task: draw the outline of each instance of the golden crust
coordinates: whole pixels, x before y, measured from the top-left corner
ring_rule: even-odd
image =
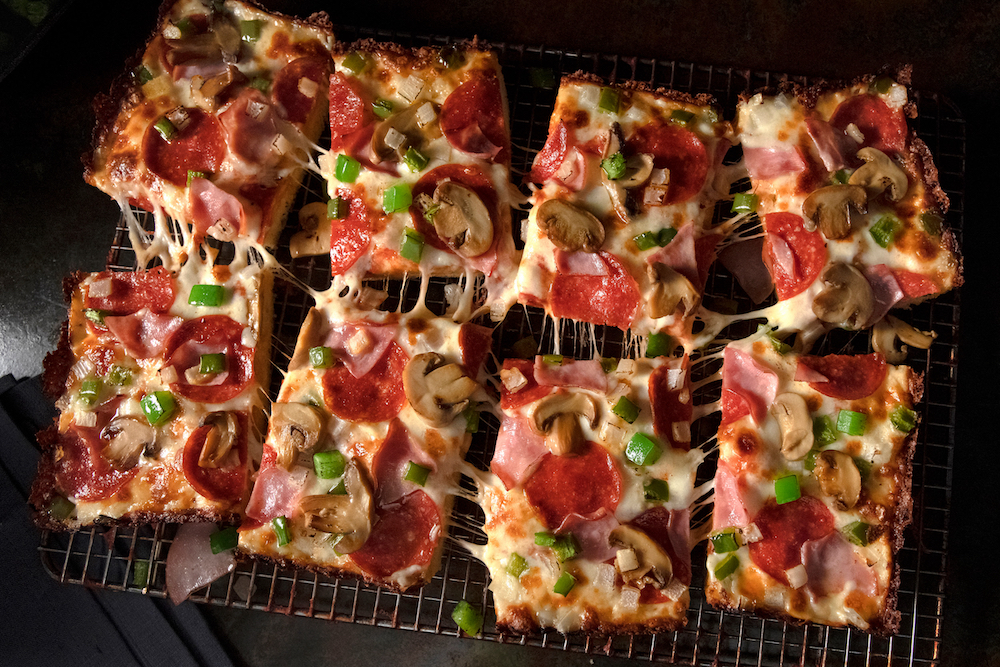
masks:
[[[687,104],[718,109],[717,100],[711,95],[707,93],[692,94],[662,87],[656,87],[644,82],[632,80],[608,82],[598,75],[581,71],[562,76],[561,85],[568,85],[576,83],[592,84],[611,87],[626,91],[632,91],[652,95],[678,103]]]

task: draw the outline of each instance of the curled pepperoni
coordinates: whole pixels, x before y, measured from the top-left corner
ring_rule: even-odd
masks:
[[[238,430],[236,436],[235,449],[236,457],[231,450],[227,460],[229,465],[213,468],[199,466],[199,459],[207,437],[213,427],[210,423],[200,426],[192,433],[184,447],[182,465],[186,479],[199,494],[213,501],[239,500],[245,490],[249,471],[247,466],[248,418],[245,412],[235,413]]]
[[[547,454],[542,457],[535,471],[523,485],[527,500],[535,508],[546,527],[556,531],[570,515],[577,514],[586,518],[596,518],[602,510],[613,514],[620,500],[622,480],[615,463],[608,451],[596,443],[588,441],[583,445],[575,456],[570,457]]]
[[[887,365],[884,357],[879,352],[866,355],[847,355],[803,356],[799,358],[799,364],[826,377],[827,382],[809,382],[810,387],[824,395],[839,399],[852,400],[864,398],[874,393],[883,383],[887,373]]]
[[[462,363],[471,377],[475,378],[482,369],[486,358],[490,350],[492,342],[492,329],[471,323],[463,323],[459,330],[458,342],[462,353]]]
[[[216,117],[196,108],[186,109],[188,116],[188,123],[169,141],[165,140],[155,128],[154,123],[150,123],[143,138],[142,149],[143,161],[151,172],[175,186],[182,187],[186,185],[189,171],[216,173],[226,156],[227,148],[224,129]]]
[[[371,239],[371,232],[368,209],[362,197],[351,197],[349,192],[345,190],[340,190],[337,195],[349,201],[349,209],[347,217],[341,220],[331,220],[331,269],[332,275],[341,275],[347,272],[357,261],[361,257],[367,253]]]
[[[639,304],[639,291],[635,279],[613,255],[600,251],[599,256],[608,267],[607,275],[577,275],[555,274],[550,288],[549,301],[552,314],[557,317],[565,317],[597,324],[608,325],[624,330],[630,326]]]
[[[441,517],[438,507],[427,493],[421,490],[416,490],[392,504],[376,510],[377,519],[367,540],[362,548],[350,554],[350,559],[367,573],[375,577],[386,578],[399,571],[412,566],[424,567],[431,562],[437,545],[441,527]]]
[[[795,296],[809,287],[819,275],[827,261],[827,250],[821,231],[807,231],[800,216],[785,211],[764,215],[764,227],[766,234],[763,250],[763,259],[773,280],[779,300],[785,300]]]
[[[690,515],[688,510],[669,510],[660,505],[645,511],[628,523],[641,530],[658,544],[669,556],[672,564],[673,576],[686,585],[690,585],[691,579],[690,548],[689,544],[690,530]]]
[[[542,183],[550,179],[554,175],[565,160],[568,148],[568,130],[564,122],[560,121],[550,132],[545,144],[535,158],[528,179],[535,183]]]
[[[332,139],[331,149],[336,151],[340,149],[344,142],[344,138],[363,128],[370,120],[369,112],[362,92],[357,88],[357,84],[340,72],[335,72],[330,79],[330,106],[329,110]]]
[[[389,420],[398,414],[406,400],[402,382],[402,374],[409,357],[398,344],[392,343],[374,366],[363,377],[355,378],[345,364],[340,363],[325,371],[322,378],[325,402],[329,410],[341,418],[354,422],[377,422]]]
[[[537,383],[534,374],[534,364],[533,360],[515,359],[504,359],[503,366],[504,371],[515,369],[520,371],[527,381],[526,385],[515,392],[508,390],[506,384],[501,384],[501,408],[505,410],[512,410],[546,396],[554,389],[550,386],[542,386]]]
[[[902,110],[890,108],[882,99],[875,95],[868,94],[848,98],[838,106],[829,123],[839,129],[844,130],[852,123],[858,128],[864,137],[863,146],[870,146],[888,154],[901,152],[905,149],[908,130]]]
[[[242,344],[242,336],[245,326],[224,315],[210,315],[186,321],[170,337],[165,344],[166,354],[166,366],[174,366],[178,380],[170,385],[172,389],[186,398],[201,403],[223,403],[239,395],[254,377],[253,358],[253,349]],[[189,383],[185,376],[187,370],[200,364],[201,354],[224,353],[226,358],[226,375],[219,383],[201,385]]]
[[[664,364],[651,372],[648,384],[654,430],[657,436],[668,441],[673,448],[689,451],[691,446],[690,437],[685,441],[676,439],[673,426],[676,422],[690,424],[693,412],[693,403],[691,396],[689,365],[689,357],[685,355],[679,368]],[[679,387],[671,388],[670,374],[684,373]]]
[[[98,501],[110,498],[136,474],[137,468],[125,471],[116,470],[101,454],[104,444],[100,438],[101,426],[93,428],[73,426],[67,431],[59,435],[59,446],[61,453],[57,458],[55,465],[55,475],[57,486],[68,495],[83,501]],[[105,426],[111,415],[104,415],[103,420],[99,414],[99,422],[104,421]]]
[[[155,313],[163,313],[169,310],[175,299],[175,284],[172,275],[162,267],[156,267],[148,271],[120,272],[102,272],[96,275],[95,280],[111,279],[110,293],[103,297],[95,297],[88,294],[85,300],[85,307],[101,310],[114,315],[128,315],[136,312],[144,307]]]
[[[930,278],[922,274],[905,270],[893,270],[892,273],[904,294],[907,299],[915,299],[939,293],[941,290],[935,282]]]
[[[271,89],[272,99],[285,119],[293,123],[304,123],[309,117],[311,111],[315,108],[318,98],[322,93],[320,84],[328,78],[330,67],[329,59],[317,57],[303,57],[292,61],[280,70],[275,77]],[[317,84],[314,96],[307,96],[300,89],[300,82],[303,78]]]
[[[508,140],[503,110],[503,102],[499,79],[494,71],[479,71],[453,91],[445,100],[440,109],[439,120],[441,129],[451,145],[464,152],[480,156],[492,156],[492,162],[505,165],[509,158]]]
[[[751,559],[762,570],[780,582],[788,584],[786,571],[801,564],[801,547],[805,542],[822,538],[835,530],[833,515],[823,502],[810,496],[804,496],[795,501],[779,505],[773,500],[769,501],[754,518],[754,522],[761,532],[762,539],[749,545]]]
[[[432,196],[439,183],[449,180],[462,184],[474,192],[486,207],[494,224],[494,240],[487,252],[494,251],[498,237],[495,225],[499,218],[497,207],[497,195],[490,179],[478,166],[470,165],[446,164],[427,173],[414,185],[412,193],[414,201],[422,194]],[[420,207],[415,204],[410,207],[410,212],[415,228],[423,234],[426,242],[438,249],[453,253],[452,249],[439,237],[433,225],[427,222]]]
[[[669,170],[669,186],[663,204],[673,204],[689,200],[701,191],[708,174],[709,158],[705,145],[694,133],[680,126],[671,124],[648,124],[640,127],[633,136],[628,139],[623,151],[628,156],[644,153],[652,154],[655,168],[660,169],[665,168]],[[639,191],[637,198],[642,201],[644,194]]]

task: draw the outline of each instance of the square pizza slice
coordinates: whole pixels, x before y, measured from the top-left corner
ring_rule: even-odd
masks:
[[[544,308],[550,315],[648,333],[665,329],[682,342],[690,340],[692,316],[698,310],[711,263],[722,236],[711,229],[715,202],[728,196],[728,183],[720,194],[716,186],[724,155],[730,146],[728,123],[721,121],[709,95],[692,96],[633,83],[608,85],[592,75],[578,74],[562,78],[546,143],[536,157],[528,179],[542,185],[531,198],[532,206],[524,233],[525,248],[516,280],[519,302]]]
[[[707,601],[718,607],[747,610],[792,621],[852,627],[879,634],[892,634],[900,622],[895,599],[899,580],[896,557],[911,517],[911,467],[918,417],[913,407],[922,395],[922,377],[909,367],[888,365],[880,354],[810,356],[789,352],[764,330],[757,335],[728,345],[723,353],[721,419],[718,435],[719,459],[715,480],[713,527],[708,558]]]
[[[962,281],[961,259],[955,235],[942,223],[950,202],[938,183],[938,173],[928,148],[907,125],[907,118],[916,116],[916,107],[907,97],[908,71],[904,70],[897,78],[866,76],[848,86],[820,85],[808,88],[788,84],[779,90],[744,97],[738,106],[737,128],[752,186],[751,204],[757,204],[764,231],[763,260],[772,279],[779,302],[769,319],[782,330],[819,331],[836,327],[855,330],[871,327],[893,308],[906,307],[958,287]]]
[[[152,211],[160,210],[198,232],[226,241],[240,236],[274,248],[300,182],[302,169],[325,126],[333,34],[324,14],[301,20],[266,12],[256,5],[235,0],[206,3],[196,0],[169,0],[161,7],[158,27],[147,44],[136,67],[118,80],[110,94],[95,100],[98,119],[91,152],[86,157],[85,179],[115,199],[123,208],[130,204]]]
[[[575,360],[546,354],[533,360],[507,359],[503,364],[501,395],[502,421],[491,464],[492,481],[483,485],[486,543],[483,559],[489,568],[499,631],[523,634],[543,628],[606,634],[639,633],[676,629],[686,624],[690,578],[690,510],[696,498],[695,473],[704,455],[690,446],[691,386],[687,358]]]
[[[98,523],[178,522],[211,521],[238,523],[249,494],[253,452],[258,451],[263,390],[269,379],[271,326],[271,272],[254,267],[214,266],[193,259],[180,270],[163,269],[71,275],[65,284],[70,310],[59,348],[46,359],[46,389],[58,398],[59,417],[56,424],[38,435],[43,452],[30,500],[39,526],[56,529],[73,529]]]
[[[469,323],[459,325],[448,319],[372,311],[354,311],[331,304],[309,311],[276,401],[272,405],[270,424],[262,459],[239,538],[239,550],[250,557],[342,576],[351,576],[399,591],[428,582],[439,567],[452,502],[471,437],[469,424],[477,421],[476,405],[487,398],[477,380],[490,346],[491,330]]]

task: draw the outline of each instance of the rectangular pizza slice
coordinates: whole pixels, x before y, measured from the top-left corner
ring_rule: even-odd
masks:
[[[325,124],[333,36],[326,15],[315,15],[306,21],[269,13],[250,3],[233,0],[206,3],[199,0],[169,0],[161,7],[159,22],[135,69],[120,77],[110,93],[94,101],[98,119],[91,152],[86,156],[85,180],[114,198],[123,208],[130,204],[152,211],[160,211],[204,234],[226,241],[240,236],[274,248],[302,176],[302,170]]]
[[[518,301],[543,308],[551,315],[645,333],[665,329],[683,343],[690,339],[692,318],[700,304],[709,269],[722,236],[711,230],[715,202],[728,196],[728,183],[719,193],[716,183],[724,155],[730,146],[728,123],[721,121],[710,97],[649,88],[634,82],[609,86],[593,75],[578,74],[562,78],[546,143],[535,159],[528,180],[541,185],[531,198],[532,206],[524,233],[525,248],[517,276]]]
[[[721,423],[718,433],[719,459],[715,480],[713,527],[709,548],[706,596],[710,603],[723,608],[747,610],[792,621],[852,627],[879,634],[895,633],[900,622],[895,600],[899,579],[895,558],[911,516],[911,466],[918,418],[913,406],[922,397],[922,377],[909,367],[888,365],[880,354],[811,356],[791,353],[764,328],[759,334],[726,346],[722,371]]]
[[[690,510],[696,498],[695,474],[704,454],[691,447],[692,400],[687,358],[575,360],[546,354],[533,360],[506,359],[503,366],[501,394],[502,422],[491,464],[492,482],[482,485],[487,541],[482,557],[489,569],[499,631],[526,634],[542,628],[612,634],[674,630],[686,624],[690,578]]]
[[[449,319],[373,311],[346,310],[332,303],[309,311],[276,401],[272,405],[270,426],[244,524],[240,527],[239,550],[248,556],[340,576],[352,576],[399,591],[428,582],[439,567],[452,501],[471,438],[469,423],[477,421],[476,405],[487,398],[477,380],[489,349],[492,331],[474,324],[456,324]]]
[[[215,266],[194,259],[172,272],[162,267],[132,272],[105,272],[72,275],[65,284],[70,310],[59,347],[46,360],[46,389],[58,398],[59,417],[56,424],[38,435],[43,452],[30,500],[39,526],[55,529],[73,529],[98,523],[219,521],[238,524],[249,495],[253,453],[258,452],[264,388],[268,384],[271,329],[271,272],[257,267]]]
[[[336,281],[355,285],[366,275],[401,277],[406,274],[465,276],[470,285],[477,276],[484,276],[487,299],[493,306],[493,319],[499,321],[512,303],[512,282],[518,261],[511,231],[510,138],[506,91],[496,55],[474,43],[450,47],[409,49],[395,45],[364,41],[340,47],[334,58],[337,70],[331,78],[330,96],[331,152],[320,161],[329,185],[332,271]]]
[[[763,258],[774,284],[779,302],[769,319],[783,330],[859,329],[871,327],[893,308],[905,307],[958,287],[962,283],[961,260],[954,234],[942,224],[950,202],[938,183],[937,171],[927,147],[907,125],[907,118],[916,116],[916,108],[907,97],[908,71],[904,70],[897,78],[865,76],[848,86],[820,85],[808,88],[788,84],[777,90],[744,97],[738,106],[737,131],[753,187],[746,208],[757,204],[765,237]]]

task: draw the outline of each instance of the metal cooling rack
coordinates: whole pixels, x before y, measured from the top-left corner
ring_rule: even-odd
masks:
[[[234,573],[191,595],[198,602],[454,636],[461,635],[451,619],[452,606],[463,598],[488,609],[484,640],[685,665],[934,665],[939,662],[955,424],[959,298],[955,292],[910,311],[908,318],[917,328],[935,330],[939,336],[929,351],[912,351],[908,362],[925,376],[925,392],[920,408],[923,418],[913,466],[914,519],[904,546],[897,556],[901,577],[898,606],[903,616],[899,635],[879,639],[860,632],[808,624],[801,626],[710,608],[703,597],[705,545],[698,545],[692,554],[693,580],[687,626],[673,633],[616,637],[610,640],[548,632],[522,637],[497,634],[485,567],[449,541],[440,571],[423,589],[397,594],[362,584],[258,563],[239,565]],[[503,67],[510,105],[514,179],[528,170],[534,155],[544,143],[556,90],[531,86],[534,69],[558,74],[584,70],[618,82],[630,79],[689,92],[713,94],[731,119],[740,92],[779,82],[784,74],[509,44],[495,45]],[[40,550],[45,569],[59,581],[165,597],[165,559],[175,533],[175,526],[157,525],[131,528],[99,528],[71,533],[43,533]],[[934,154],[943,187],[952,200],[948,222],[961,241],[964,211],[965,121],[949,100],[918,92],[914,96],[920,112],[915,128]],[[572,326],[557,330],[536,310],[516,307],[493,337],[501,354],[528,332],[540,337],[543,348],[551,349],[557,334],[567,355],[591,349],[582,334],[591,330]],[[296,287],[278,280],[275,289],[275,364],[283,368],[310,303]],[[276,256],[298,279],[321,290],[330,284],[328,258],[291,260],[287,252],[288,228]],[[454,506],[451,536],[483,544],[481,509],[459,497]],[[417,46],[450,44],[453,38],[347,28],[337,34],[346,41],[367,37]],[[706,297],[730,299],[749,311],[749,301],[722,267],[715,266],[707,287]],[[488,466],[497,429],[496,421],[487,417],[467,459],[484,470]],[[835,330],[821,341],[819,352],[868,351],[868,338]],[[135,262],[123,223],[119,223],[108,264],[112,268],[131,269]],[[622,334],[615,329],[593,328],[597,349],[609,356],[622,351]],[[309,177],[296,205],[326,199],[324,182]],[[714,432],[714,424],[705,418],[695,425],[703,440]],[[410,299],[413,291],[398,283],[388,286]],[[815,81],[805,77],[786,77],[807,85]],[[515,230],[524,213],[515,211]]]

